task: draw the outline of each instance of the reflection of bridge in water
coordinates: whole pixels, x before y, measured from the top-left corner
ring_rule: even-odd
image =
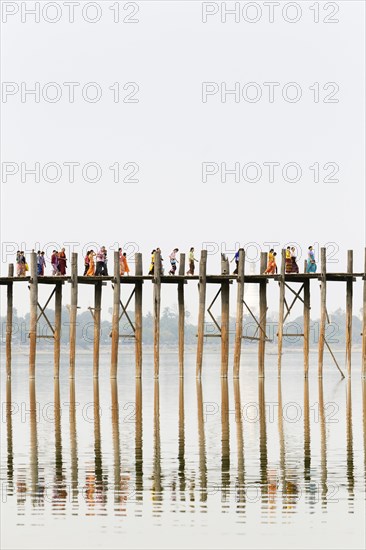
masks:
[[[334,502],[337,484],[343,485],[348,501],[348,509],[352,514],[355,495],[355,473],[352,420],[351,380],[347,380],[346,419],[343,433],[336,424],[337,439],[344,438],[345,456],[339,460],[345,464],[344,484],[332,467],[328,468],[329,413],[324,398],[322,378],[318,380],[317,400],[319,404],[317,419],[312,418],[309,403],[309,380],[304,379],[300,426],[303,437],[303,458],[299,460],[299,447],[293,448],[297,440],[286,436],[287,425],[280,379],[277,390],[278,416],[272,419],[277,441],[270,440],[280,450],[277,459],[269,458],[267,405],[263,378],[258,381],[258,436],[254,445],[246,433],[246,421],[239,380],[233,380],[233,406],[230,412],[228,380],[221,379],[221,417],[221,443],[213,452],[221,457],[221,473],[218,462],[216,471],[212,467],[212,447],[208,449],[206,427],[208,410],[204,401],[202,381],[196,380],[197,429],[196,448],[186,447],[186,434],[183,378],[179,382],[177,405],[178,418],[175,460],[162,458],[160,423],[159,380],[154,380],[152,428],[152,460],[144,467],[143,430],[143,414],[141,380],[136,380],[134,427],[135,454],[131,453],[132,468],[127,471],[121,458],[121,446],[126,456],[127,448],[120,436],[120,420],[117,381],[111,379],[110,419],[111,427],[109,444],[101,445],[108,437],[101,431],[101,412],[98,380],[93,382],[93,423],[94,445],[88,456],[78,449],[78,430],[76,416],[75,382],[71,380],[68,408],[69,446],[61,439],[67,428],[67,417],[61,414],[60,388],[58,380],[54,380],[53,426],[54,434],[54,460],[40,466],[50,443],[45,440],[39,443],[38,429],[41,418],[34,379],[29,382],[30,448],[29,465],[14,464],[14,436],[11,379],[7,380],[6,393],[7,455],[7,497],[17,498],[18,513],[22,513],[28,500],[37,511],[50,505],[53,514],[66,513],[70,508],[74,514],[105,514],[113,508],[113,514],[124,516],[131,507],[139,516],[145,500],[152,503],[152,512],[156,517],[164,512],[164,501],[174,502],[177,510],[186,511],[193,506],[204,513],[219,495],[222,511],[230,510],[245,518],[247,505],[259,501],[264,521],[269,521],[277,508],[287,514],[296,512],[300,497],[311,509],[318,503],[326,510],[329,502]],[[363,380],[362,405],[364,434],[366,430],[366,386]],[[248,467],[247,456],[252,456],[254,449],[257,457],[254,478],[252,462]],[[294,452],[298,452],[297,467],[289,461]],[[317,430],[313,437],[317,443],[316,450],[312,449],[311,429]],[[366,440],[364,435],[364,472],[366,475]],[[232,440],[237,442],[230,447],[230,429],[234,424]],[[194,468],[192,461],[196,455],[198,459]],[[69,455],[65,457],[65,445]]]
[[[90,308],[94,323],[93,377],[98,377],[101,324],[101,310],[102,288],[110,280],[113,290],[113,309],[111,339],[111,378],[117,378],[119,339],[126,336],[120,333],[120,320],[125,317],[132,331],[129,336],[135,340],[136,377],[140,379],[142,371],[142,312],[143,284],[150,280],[153,284],[154,374],[157,379],[159,372],[161,284],[176,284],[178,291],[178,338],[179,374],[183,376],[184,364],[184,285],[191,281],[198,281],[198,296],[199,302],[196,371],[197,378],[201,378],[204,341],[206,337],[218,337],[221,341],[221,377],[228,375],[230,319],[229,312],[230,285],[235,281],[237,288],[236,315],[233,370],[234,378],[239,377],[242,346],[242,340],[246,338],[258,342],[258,376],[264,377],[265,344],[269,339],[267,335],[267,288],[270,280],[277,282],[279,287],[278,350],[278,375],[281,376],[283,337],[303,337],[304,365],[304,376],[308,375],[309,364],[310,306],[310,280],[320,281],[320,314],[318,352],[318,375],[323,376],[324,351],[326,347],[339,371],[344,375],[326,337],[326,327],[330,322],[327,310],[327,284],[337,282],[346,282],[346,360],[348,377],[351,373],[353,285],[360,278],[363,282],[362,374],[366,376],[366,250],[364,273],[354,273],[353,268],[353,251],[348,251],[346,273],[328,273],[326,267],[326,248],[321,248],[321,268],[319,273],[285,273],[286,250],[282,251],[280,271],[277,275],[263,275],[267,262],[267,253],[261,253],[260,274],[244,274],[245,254],[243,248],[239,252],[237,274],[229,275],[229,263],[226,257],[222,256],[220,276],[206,274],[207,251],[202,250],[198,276],[185,275],[185,254],[180,254],[179,276],[162,276],[160,270],[160,254],[156,251],[154,276],[143,276],[141,253],[135,254],[135,276],[120,277],[119,252],[114,252],[114,277],[90,277],[78,276],[78,260],[76,252],[72,254],[70,277],[37,277],[36,253],[31,253],[31,277],[14,277],[14,267],[10,264],[8,277],[0,277],[0,284],[7,286],[6,356],[7,374],[11,376],[11,353],[13,306],[13,283],[26,282],[30,290],[30,329],[29,375],[31,379],[35,377],[36,356],[36,343],[38,338],[50,338],[54,340],[54,377],[59,377],[60,357],[62,290],[65,282],[70,283],[71,292],[69,341],[70,345],[70,378],[75,378],[76,332],[79,285],[92,285],[94,289],[94,308]],[[296,302],[301,302],[303,306],[303,334],[284,334],[284,325]],[[245,295],[245,288],[249,285],[259,285],[259,312],[256,316]],[[243,310],[248,310],[256,326],[256,331],[253,336],[243,335]],[[38,288],[40,284],[53,287],[45,306],[39,305]],[[37,335],[37,324],[43,315],[51,331],[51,335]],[[206,291],[209,284],[220,286],[208,308],[206,302]],[[205,321],[206,307],[217,333],[205,334]],[[54,296],[55,304],[55,320],[53,325],[47,317],[46,308]],[[221,299],[221,314],[219,322],[212,313],[212,309],[219,295]],[[121,287],[126,285],[132,286],[132,291],[125,304],[121,301]],[[127,310],[134,297],[134,320],[132,321]],[[285,295],[290,293],[291,301]]]

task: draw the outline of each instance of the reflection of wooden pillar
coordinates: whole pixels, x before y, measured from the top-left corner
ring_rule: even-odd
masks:
[[[34,498],[38,491],[38,448],[37,425],[37,412],[36,393],[35,380],[30,378],[29,384],[30,404],[30,460],[31,482],[32,494]]]
[[[99,373],[99,359],[100,343],[101,321],[101,311],[102,289],[102,282],[96,282],[94,292],[94,336],[93,359],[93,377],[98,379]]]
[[[73,252],[71,262],[71,293],[70,316],[70,329],[69,333],[70,347],[70,356],[69,375],[70,379],[75,379],[75,366],[76,344],[76,323],[77,315],[78,293],[78,254]]]
[[[364,257],[364,261],[363,284],[363,312],[362,333],[362,375],[364,379],[366,376],[366,249],[365,247]]]
[[[305,482],[309,482],[311,479],[310,471],[311,473],[311,461],[310,430],[310,417],[309,394],[309,382],[307,377],[304,380],[304,476]]]
[[[119,421],[119,413],[118,390],[117,381],[114,377],[111,380],[111,398],[112,426],[113,445],[114,459],[114,480],[115,502],[120,504],[121,500],[121,465],[120,444]]]
[[[227,379],[223,378],[221,381],[221,413],[222,443],[222,459],[221,463],[222,483],[222,496],[225,501],[227,496],[230,485],[230,451],[229,428],[229,407],[228,384]]]
[[[163,489],[161,481],[161,454],[160,431],[160,410],[159,387],[159,381],[156,379],[154,382],[154,456],[153,479],[153,489],[152,487],[153,495],[153,501],[157,503],[162,502],[162,491]]]
[[[320,442],[321,450],[320,448],[321,464],[321,491],[322,503],[323,507],[326,507],[327,501],[327,449],[326,431],[325,414],[324,403],[323,384],[323,380],[320,376],[318,381],[319,403],[319,412],[320,434]]]
[[[206,279],[207,257],[207,250],[202,250],[199,268],[199,302],[198,325],[197,348],[196,370],[196,374],[197,378],[201,378],[202,368],[203,354],[204,332],[205,311],[206,303]]]
[[[353,294],[353,251],[348,249],[347,262],[347,274],[350,275],[347,279],[346,288],[346,356],[348,378],[351,376],[351,362],[352,340],[352,316]]]
[[[62,313],[62,283],[58,282],[55,289],[55,316],[54,339],[54,378],[59,378],[60,360],[61,333]]]
[[[76,414],[75,382],[73,378],[70,381],[70,441],[71,463],[71,479],[72,495],[73,501],[77,501],[78,491],[78,467],[77,444]]]
[[[205,435],[203,407],[203,402],[202,385],[201,380],[198,379],[196,382],[197,400],[198,422],[199,455],[200,486],[200,502],[207,502],[207,465],[206,456]]]
[[[186,488],[185,477],[185,421],[184,398],[184,379],[181,377],[179,380],[179,425],[178,432],[179,430],[178,441],[178,463],[179,461],[178,472],[179,482],[181,494],[184,496],[185,486]]]
[[[260,326],[259,331],[258,359],[258,377],[264,377],[265,357],[266,329],[267,303],[267,279],[263,279],[259,284],[259,322]],[[267,253],[261,251],[260,264],[260,273],[262,274],[265,272],[267,264]]]
[[[9,282],[7,285],[7,308],[6,331],[6,369],[7,377],[11,377],[11,362],[12,340],[12,334],[13,312],[13,282]],[[8,270],[8,277],[13,279],[14,273],[14,265],[9,263]]]
[[[265,398],[265,385],[263,378],[259,378],[258,383],[258,397],[259,407],[260,449],[260,472],[261,486],[262,494],[268,494],[268,470],[267,444],[266,423]]]
[[[58,487],[58,491],[60,491],[63,478],[62,444],[61,416],[60,391],[59,381],[58,378],[54,380],[54,418],[55,440],[55,477]]]
[[[279,306],[278,334],[278,376],[281,377],[282,358],[283,336],[284,315],[285,295],[285,269],[286,251],[283,248],[281,258],[281,268],[279,284],[280,289]]]
[[[230,292],[230,284],[229,279],[221,281],[221,377],[227,377],[228,370],[229,350],[229,323],[230,319],[229,314]],[[227,259],[223,257],[221,264],[221,275],[229,274],[229,264]]]
[[[12,418],[13,411],[12,396],[11,380],[9,377],[6,381],[6,414],[7,436],[7,481],[9,485],[9,490],[12,490],[13,486],[14,463],[13,456],[13,441]]]
[[[103,479],[102,460],[101,441],[100,418],[100,412],[99,389],[99,383],[98,378],[94,378],[93,383],[94,410],[94,444],[95,466],[95,481],[99,491],[102,491]]]
[[[179,376],[182,377],[184,373],[184,339],[185,317],[184,294],[184,280],[179,281],[177,286],[178,288],[178,343],[179,371]],[[185,272],[185,254],[180,254],[179,269],[179,276],[184,278]]]
[[[281,378],[278,381],[278,429],[279,437],[280,461],[280,466],[282,489],[282,494],[284,498],[287,492],[286,485],[286,450],[284,433],[283,418],[283,408],[282,393],[282,389]]]
[[[159,373],[159,363],[160,341],[160,318],[161,296],[161,259],[160,252],[156,250],[155,254],[154,265],[154,277],[153,284],[154,282],[153,294],[154,310],[153,308],[154,316],[153,315],[154,322],[154,377],[158,379]]]
[[[136,378],[135,397],[136,416],[135,419],[135,472],[136,480],[135,478],[136,500],[142,502],[143,498],[143,442],[142,407],[142,383],[140,378]]]
[[[112,321],[111,340],[111,371],[110,375],[111,379],[116,379],[117,376],[118,362],[119,334],[120,300],[120,288],[121,284],[120,279],[120,263],[119,252],[115,250],[114,255],[114,271],[113,304]]]
[[[304,290],[303,294],[304,298],[303,313],[304,335],[303,351],[304,357],[304,375],[306,379],[308,377],[309,365],[309,347],[310,325],[310,279],[305,279],[303,284],[304,286]],[[306,260],[305,265],[304,271],[306,274]]]
[[[348,488],[349,500],[353,505],[354,497],[354,467],[353,444],[353,439],[352,416],[352,405],[351,384],[351,380],[349,377],[347,381],[346,404],[346,422],[347,444],[347,474]]]
[[[243,311],[244,289],[245,256],[244,248],[239,249],[239,259],[237,271],[237,294],[236,317],[235,345],[234,350],[234,369],[233,373],[235,379],[239,377],[243,331]]]
[[[234,379],[234,390],[235,412],[236,433],[237,441],[237,453],[238,457],[237,468],[238,473],[236,498],[237,506],[237,511],[244,514],[246,498],[245,477],[244,448],[243,428],[241,404],[240,387],[240,383],[238,379]]]
[[[35,378],[36,354],[37,326],[37,318],[38,296],[38,289],[37,266],[36,253],[32,252],[30,256],[30,314],[29,337],[30,341],[29,362],[29,378],[31,379]]]
[[[318,376],[321,377],[323,376],[323,360],[324,356],[325,336],[326,314],[326,248],[321,248],[321,308],[320,321],[319,332],[318,355]]]
[[[364,475],[365,485],[366,483],[366,381],[364,378],[361,382],[362,386],[362,406],[363,428],[363,437],[364,457]]]
[[[142,374],[142,331],[143,317],[142,312],[143,280],[141,279],[135,283],[135,351],[136,373],[136,378],[141,378]],[[135,253],[135,275],[138,277],[142,277],[143,273],[142,257],[142,253]]]

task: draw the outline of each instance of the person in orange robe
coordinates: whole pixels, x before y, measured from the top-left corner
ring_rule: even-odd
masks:
[[[123,264],[123,275],[125,272],[128,276],[130,273],[130,271],[127,260],[127,255],[125,251],[122,255],[121,259]]]
[[[94,276],[95,270],[95,265],[94,258],[96,255],[92,249],[89,254],[89,268],[86,274],[86,276]]]

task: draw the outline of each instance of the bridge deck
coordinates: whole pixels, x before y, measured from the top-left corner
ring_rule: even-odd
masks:
[[[336,273],[326,273],[326,280],[331,282],[352,280],[354,281],[358,278],[365,280],[365,273],[354,273],[350,274],[342,272]],[[321,273],[302,273],[296,274],[293,273],[289,274],[285,274],[285,282],[302,282],[313,279],[321,279]],[[176,284],[180,282],[199,281],[199,275],[169,276],[161,276],[161,284]],[[38,277],[38,284],[62,284],[66,282],[71,282],[71,276],[45,276],[43,277]],[[280,280],[280,275],[253,274],[255,275],[245,275],[245,283],[260,283],[266,280]],[[110,276],[94,276],[90,277],[82,276],[78,276],[78,284],[94,284],[101,282],[114,281],[114,277]],[[215,283],[219,284],[225,281],[233,281],[237,280],[237,275],[229,274],[231,275],[207,275],[206,278],[207,283]],[[153,276],[145,275],[139,276],[133,275],[121,277],[121,284],[134,284],[142,281],[149,280],[153,281]],[[27,276],[25,277],[0,277],[0,285],[7,285],[11,283],[19,283],[17,282],[30,283],[31,277]]]

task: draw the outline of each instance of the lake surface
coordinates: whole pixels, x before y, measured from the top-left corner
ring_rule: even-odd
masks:
[[[143,380],[135,382],[133,357],[121,350],[118,380],[112,384],[109,378],[109,355],[101,356],[99,383],[92,379],[92,356],[78,356],[75,383],[69,384],[67,354],[62,358],[60,382],[53,382],[52,354],[38,355],[35,384],[28,381],[28,360],[26,354],[13,357],[11,382],[6,382],[2,369],[2,428],[1,433],[2,549],[29,549],[200,548],[204,549],[239,548],[357,549],[365,547],[366,389],[360,375],[361,354],[354,354],[352,379],[341,381],[337,369],[329,361],[325,366],[323,382],[317,380],[316,355],[311,355],[310,379],[304,382],[301,353],[286,353],[283,358],[282,382],[277,381],[276,356],[266,356],[266,381],[258,381],[256,354],[244,356],[239,381],[220,379],[220,354],[205,354],[202,382],[198,384],[195,377],[195,355],[187,354],[184,379],[179,379],[177,359],[173,353],[161,353],[160,380],[154,382],[152,355],[144,355]]]

